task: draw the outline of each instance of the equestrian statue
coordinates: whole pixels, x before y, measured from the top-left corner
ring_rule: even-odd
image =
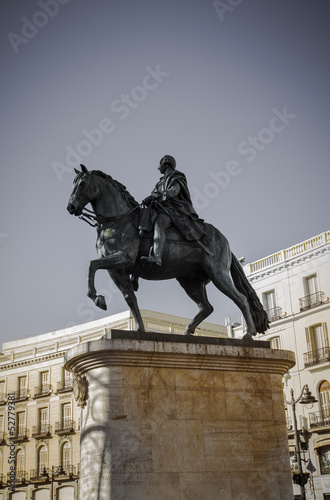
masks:
[[[104,296],[97,294],[95,287],[95,272],[100,269],[105,269],[122,293],[134,317],[136,330],[140,332],[145,332],[135,293],[138,288],[138,279],[159,280],[176,279],[190,298],[198,304],[199,312],[186,327],[185,334],[192,335],[199,324],[213,312],[213,308],[207,299],[206,286],[210,281],[239,307],[245,319],[247,330],[243,338],[249,339],[258,333],[264,333],[269,327],[268,317],[256,293],[248,281],[238,260],[231,251],[227,240],[218,229],[199,218],[192,204],[185,174],[176,170],[176,161],[172,156],[166,155],[160,160],[159,169],[162,176],[152,192],[140,205],[127,190],[125,186],[108,175],[98,170],[89,171],[83,164],[80,171],[75,169],[76,175],[73,189],[67,208],[69,213],[77,216],[97,228],[97,238],[96,247],[99,258],[89,262],[87,294],[101,310],[107,308]],[[92,210],[86,208],[87,203],[91,204]]]

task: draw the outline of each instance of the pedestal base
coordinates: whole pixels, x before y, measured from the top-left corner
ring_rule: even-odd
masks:
[[[66,353],[66,368],[87,381],[86,404],[82,411],[80,500],[293,500],[282,384],[282,375],[294,365],[294,353],[268,349],[265,342],[247,342],[235,340],[231,346],[230,339],[207,339],[155,334],[139,335],[129,331],[108,333],[108,338],[82,344]],[[77,395],[84,405],[83,382]]]

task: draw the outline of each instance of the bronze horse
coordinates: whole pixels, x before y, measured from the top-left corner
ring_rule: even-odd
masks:
[[[199,312],[186,327],[185,334],[192,335],[199,324],[214,311],[207,298],[206,285],[211,281],[240,308],[245,319],[247,327],[245,338],[250,338],[258,333],[264,333],[269,327],[268,317],[254,290],[248,281],[239,262],[230,249],[228,242],[221,232],[211,225],[205,223],[205,228],[208,252],[196,243],[185,241],[174,228],[168,229],[163,263],[160,267],[150,263],[144,264],[140,261],[141,256],[147,255],[152,244],[152,233],[140,236],[137,221],[144,208],[139,205],[122,184],[100,171],[89,171],[81,164],[81,171],[76,170],[73,189],[67,208],[70,214],[95,220],[97,231],[96,247],[99,258],[89,262],[87,294],[101,310],[107,308],[104,296],[97,294],[94,283],[95,272],[100,269],[106,269],[112,279],[123,295],[134,317],[137,331],[144,332],[144,327],[134,290],[133,285],[138,277],[150,280],[158,280],[177,279],[188,295],[199,306]],[[88,203],[92,205],[93,211],[83,212]]]

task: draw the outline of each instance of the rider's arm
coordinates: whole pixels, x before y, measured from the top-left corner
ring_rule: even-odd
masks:
[[[173,199],[177,197],[180,191],[180,186],[178,182],[176,182],[162,194],[161,201],[165,201]]]

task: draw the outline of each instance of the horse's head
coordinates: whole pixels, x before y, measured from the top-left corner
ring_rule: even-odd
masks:
[[[97,195],[97,184],[93,180],[91,173],[84,165],[81,165],[81,171],[75,170],[76,174],[77,174],[74,180],[74,187],[68,203],[67,209],[70,214],[78,216],[81,215],[84,208],[87,204],[95,199]]]

